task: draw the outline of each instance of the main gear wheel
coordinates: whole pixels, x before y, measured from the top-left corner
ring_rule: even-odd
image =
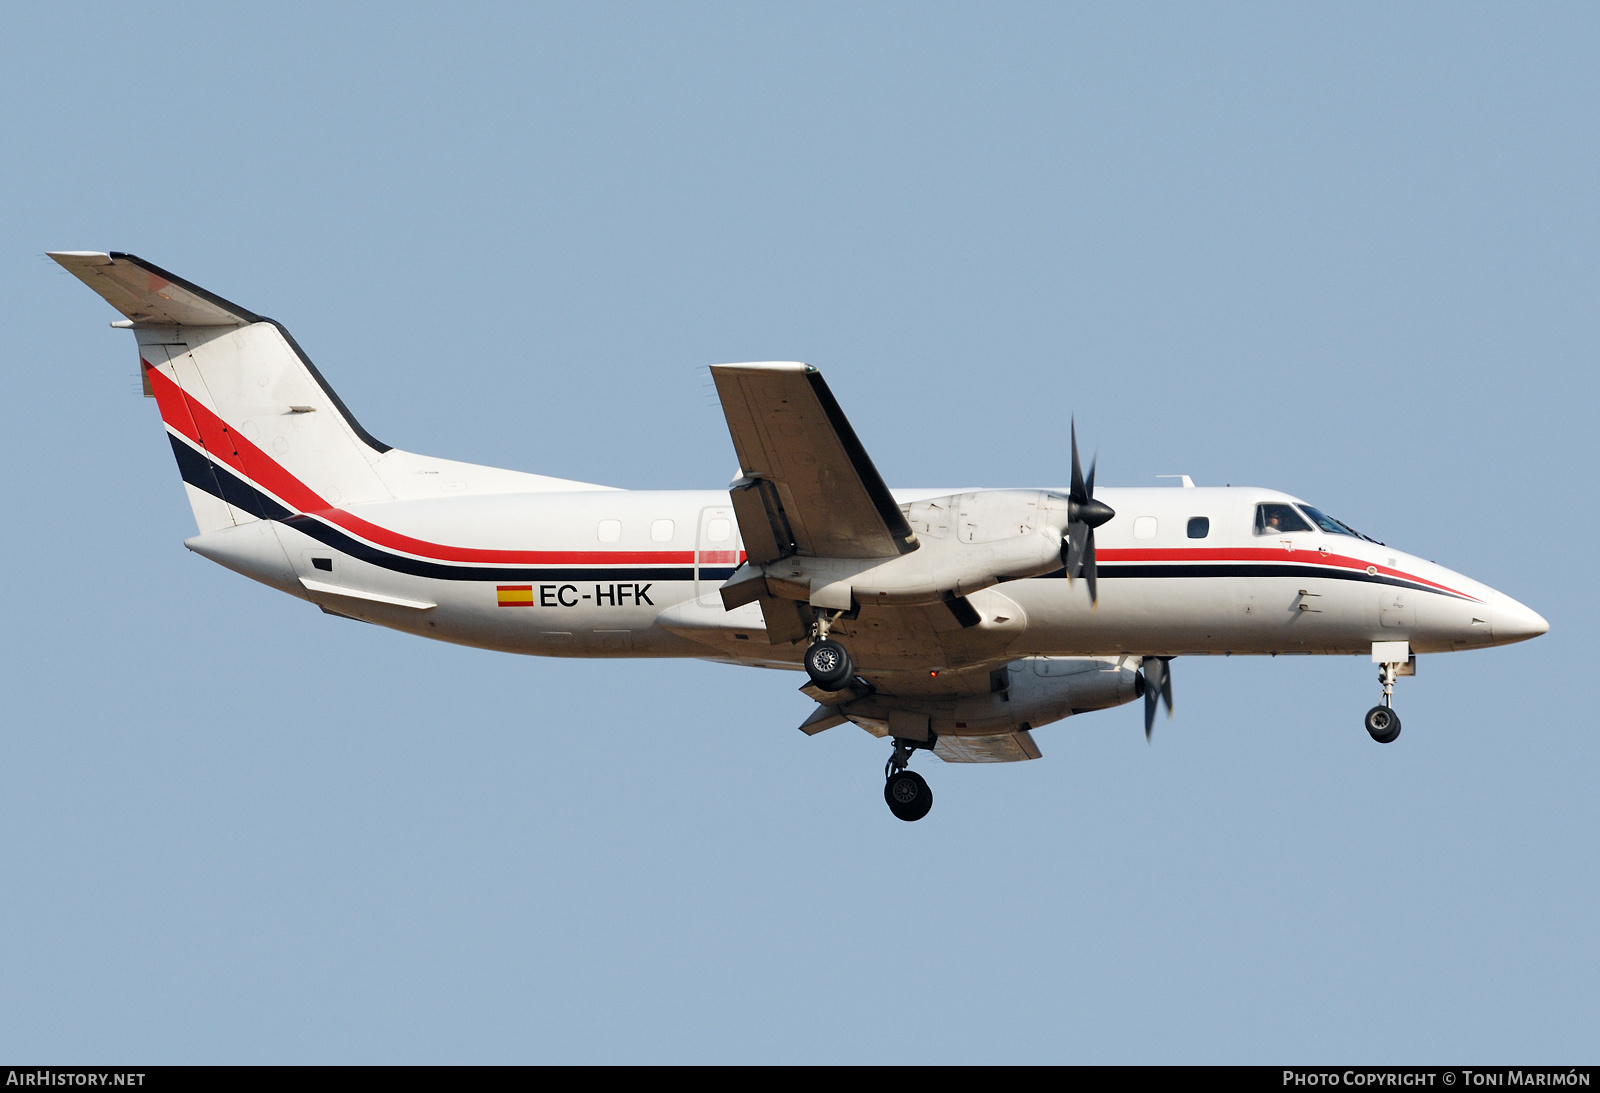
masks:
[[[831,639],[825,638],[814,642],[808,647],[804,659],[804,666],[811,680],[817,687],[830,692],[841,690],[849,683],[854,674],[854,665],[848,652],[842,644]]]
[[[920,775],[908,769],[893,772],[886,781],[884,793],[885,799],[892,813],[903,821],[912,822],[923,818],[931,808],[933,799],[931,789]]]

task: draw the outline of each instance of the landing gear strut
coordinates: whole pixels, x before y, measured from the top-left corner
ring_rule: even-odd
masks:
[[[886,765],[885,800],[894,816],[904,821],[912,822],[923,818],[931,808],[933,799],[931,789],[920,775],[906,768],[912,754],[918,748],[932,748],[933,740],[921,741],[895,738],[895,751]]]
[[[804,666],[812,682],[821,689],[829,692],[842,690],[854,676],[854,665],[849,653],[842,644],[829,638],[828,633],[836,613],[832,614],[819,610],[812,626],[812,638],[804,657]]]
[[[1401,721],[1391,705],[1395,680],[1401,675],[1415,675],[1415,658],[1410,655],[1407,643],[1403,642],[1373,643],[1373,660],[1379,664],[1379,680],[1383,690],[1381,702],[1368,711],[1364,719],[1364,727],[1374,741],[1385,744],[1393,742],[1401,733]]]

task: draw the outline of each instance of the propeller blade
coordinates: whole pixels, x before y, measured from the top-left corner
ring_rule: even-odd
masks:
[[[1148,742],[1151,736],[1158,702],[1165,703],[1170,721],[1173,712],[1170,661],[1171,657],[1146,657],[1142,665],[1145,684],[1144,693],[1145,734]]]
[[[1092,534],[1092,529],[1082,522],[1074,521],[1069,526],[1065,547],[1065,565],[1069,581],[1081,573],[1087,542]]]
[[[1083,558],[1083,571],[1088,587],[1092,607],[1097,606],[1097,572],[1094,535],[1092,528],[1087,532]]]
[[[1075,502],[1081,502],[1088,499],[1088,494],[1082,475],[1075,430],[1075,418],[1071,425],[1071,444],[1072,470],[1069,500]]]
[[[1115,514],[1109,506],[1092,498],[1097,467],[1097,454],[1091,462],[1087,479],[1083,475],[1076,437],[1075,418],[1071,423],[1071,444],[1072,476],[1067,508],[1067,528],[1063,537],[1062,556],[1069,582],[1081,575],[1087,580],[1092,607],[1097,605],[1097,566],[1093,530],[1110,520]]]

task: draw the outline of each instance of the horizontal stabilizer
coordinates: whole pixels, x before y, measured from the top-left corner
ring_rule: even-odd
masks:
[[[90,252],[50,252],[49,256],[86,284],[127,318],[139,325],[238,326],[262,321],[261,317],[129,254]]]

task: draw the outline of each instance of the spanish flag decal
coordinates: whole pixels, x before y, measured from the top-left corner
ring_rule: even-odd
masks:
[[[497,586],[498,607],[513,607],[534,606],[532,585],[521,585],[519,586]]]

